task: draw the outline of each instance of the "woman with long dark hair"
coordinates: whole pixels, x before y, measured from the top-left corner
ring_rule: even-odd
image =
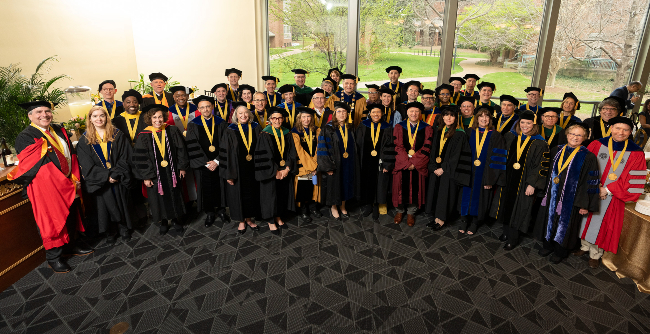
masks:
[[[312,109],[305,107],[298,107],[298,117],[296,126],[291,131],[297,158],[298,172],[295,176],[296,191],[295,196],[295,201],[300,207],[300,217],[306,222],[312,222],[312,215],[318,218],[322,217],[318,208],[318,203],[321,199],[320,174],[317,170],[317,154],[318,136],[320,135],[321,129],[316,126],[314,119],[316,112]]]

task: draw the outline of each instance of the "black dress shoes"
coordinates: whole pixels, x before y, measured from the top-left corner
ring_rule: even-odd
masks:
[[[230,217],[224,212],[221,212],[217,213],[217,218],[218,218],[223,222],[221,223],[226,223],[231,221]]]
[[[306,212],[300,215],[300,218],[304,221],[302,222],[309,223],[313,220],[312,219]]]
[[[443,224],[441,225],[437,223],[434,222],[434,226],[432,227],[431,227],[434,231],[438,231],[444,228],[448,224]]]
[[[545,257],[553,253],[553,250],[549,250],[543,248],[538,251],[538,255],[542,256],[540,257]]]
[[[515,248],[516,246],[516,244],[510,243],[506,243],[503,248],[504,250],[509,251]]]
[[[347,220],[350,218],[349,214],[347,213],[341,213],[340,216],[342,219]]]
[[[507,241],[508,239],[506,234],[504,234],[506,233],[502,234],[499,238],[500,241],[503,242]]]
[[[550,257],[550,262],[554,264],[558,264],[561,263],[561,262],[563,258],[555,255],[554,255]]]
[[[169,230],[169,228],[167,220],[164,220],[160,222],[159,233],[161,235],[166,235]]]
[[[114,246],[116,244],[117,240],[117,235],[113,235],[111,236],[107,236],[105,240],[106,244],[110,246]]]
[[[66,273],[70,271],[71,271],[71,267],[66,263],[59,259],[55,259],[57,260],[49,261],[47,262],[51,269],[56,273]]]
[[[83,256],[88,255],[94,252],[94,249],[80,243],[79,243],[66,250],[65,249],[62,256],[68,257],[71,256]]]
[[[216,219],[216,215],[213,213],[208,213],[205,220],[205,227],[209,227],[213,225]]]
[[[311,210],[309,211],[311,211],[311,215],[316,218],[321,218],[323,216],[320,212],[319,210],[315,209]]]

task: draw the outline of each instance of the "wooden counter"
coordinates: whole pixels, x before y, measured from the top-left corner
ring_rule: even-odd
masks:
[[[22,197],[22,186],[7,180],[6,175],[15,167],[10,167],[0,171],[0,255],[0,293],[45,261],[45,254],[40,236],[37,230],[30,201]]]

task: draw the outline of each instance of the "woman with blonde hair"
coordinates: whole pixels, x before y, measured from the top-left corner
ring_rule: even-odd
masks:
[[[112,232],[120,233],[124,242],[130,240],[133,221],[129,215],[132,211],[129,188],[133,179],[130,170],[129,162],[130,156],[130,143],[125,134],[113,126],[107,110],[100,106],[93,106],[89,111],[86,121],[86,131],[79,140],[77,147],[77,152],[82,175],[84,180],[83,185],[84,191],[87,195],[85,203],[90,222],[89,235],[106,233],[106,244],[114,245],[118,236]]]
[[[578,98],[571,92],[569,92],[564,94],[562,103],[560,107],[562,111],[558,119],[557,124],[559,125],[564,129],[573,124],[580,123],[583,121],[575,116],[576,110],[580,110],[580,104]]]

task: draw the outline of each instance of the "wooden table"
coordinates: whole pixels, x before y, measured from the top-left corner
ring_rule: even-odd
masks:
[[[15,167],[10,167],[0,171],[0,289],[0,293],[45,261],[45,254],[40,236],[36,226],[30,201],[22,197],[22,186],[7,180],[6,175]]]
[[[605,266],[616,273],[619,278],[629,277],[636,283],[639,291],[650,294],[650,216],[644,215],[634,210],[636,203],[626,203],[623,225],[617,253],[605,252],[601,260]]]

